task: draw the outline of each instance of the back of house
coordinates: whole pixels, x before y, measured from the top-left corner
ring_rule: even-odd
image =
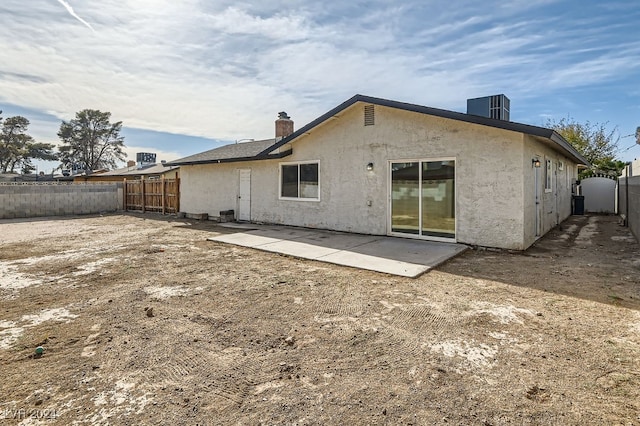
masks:
[[[360,95],[356,95],[296,131],[288,115],[281,112],[276,123],[276,138],[228,145],[168,163],[181,166],[181,210],[187,213],[205,213],[217,217],[221,211],[234,210],[238,220],[308,227],[367,234],[396,236],[522,250],[571,214],[571,195],[579,167],[589,163],[575,149],[553,130],[509,121],[509,101],[504,94],[470,101],[468,114]]]

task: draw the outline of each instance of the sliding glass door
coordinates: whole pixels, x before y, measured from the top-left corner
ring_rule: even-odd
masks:
[[[391,233],[406,234],[431,238],[455,239],[455,160],[451,159],[433,161],[429,160],[420,160],[401,162],[390,162],[391,181]]]

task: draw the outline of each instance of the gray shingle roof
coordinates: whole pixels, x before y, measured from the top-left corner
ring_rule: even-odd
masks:
[[[201,164],[219,162],[229,162],[230,160],[237,161],[251,159],[261,152],[273,145],[277,141],[274,139],[265,139],[256,141],[237,143],[227,145],[196,154],[166,163],[168,165]]]

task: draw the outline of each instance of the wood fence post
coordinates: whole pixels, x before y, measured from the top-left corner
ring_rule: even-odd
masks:
[[[127,181],[125,177],[123,180],[123,209],[126,213],[127,209]]]
[[[162,176],[161,177],[161,188],[162,208],[162,213],[164,216],[166,209],[166,195],[165,184],[166,184],[164,175]]]
[[[142,213],[145,213],[146,196],[145,193],[145,183],[144,176],[141,176],[140,182],[141,184],[141,197],[142,209]]]
[[[175,213],[177,214],[180,210],[180,178],[176,174],[174,193],[176,200],[176,209]]]

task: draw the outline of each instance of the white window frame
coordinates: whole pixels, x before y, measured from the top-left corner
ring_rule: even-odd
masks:
[[[545,190],[544,188],[545,193],[549,193],[553,191],[553,163],[551,159],[546,159],[545,162]]]
[[[292,201],[315,202],[319,202],[320,200],[321,187],[320,170],[321,165],[319,160],[305,160],[307,161],[284,162],[279,163],[278,168],[278,200]],[[282,197],[282,170],[283,166],[291,166],[295,165],[299,166],[303,164],[317,164],[318,168],[318,198],[287,197]],[[300,169],[298,166],[298,187],[300,184]]]

